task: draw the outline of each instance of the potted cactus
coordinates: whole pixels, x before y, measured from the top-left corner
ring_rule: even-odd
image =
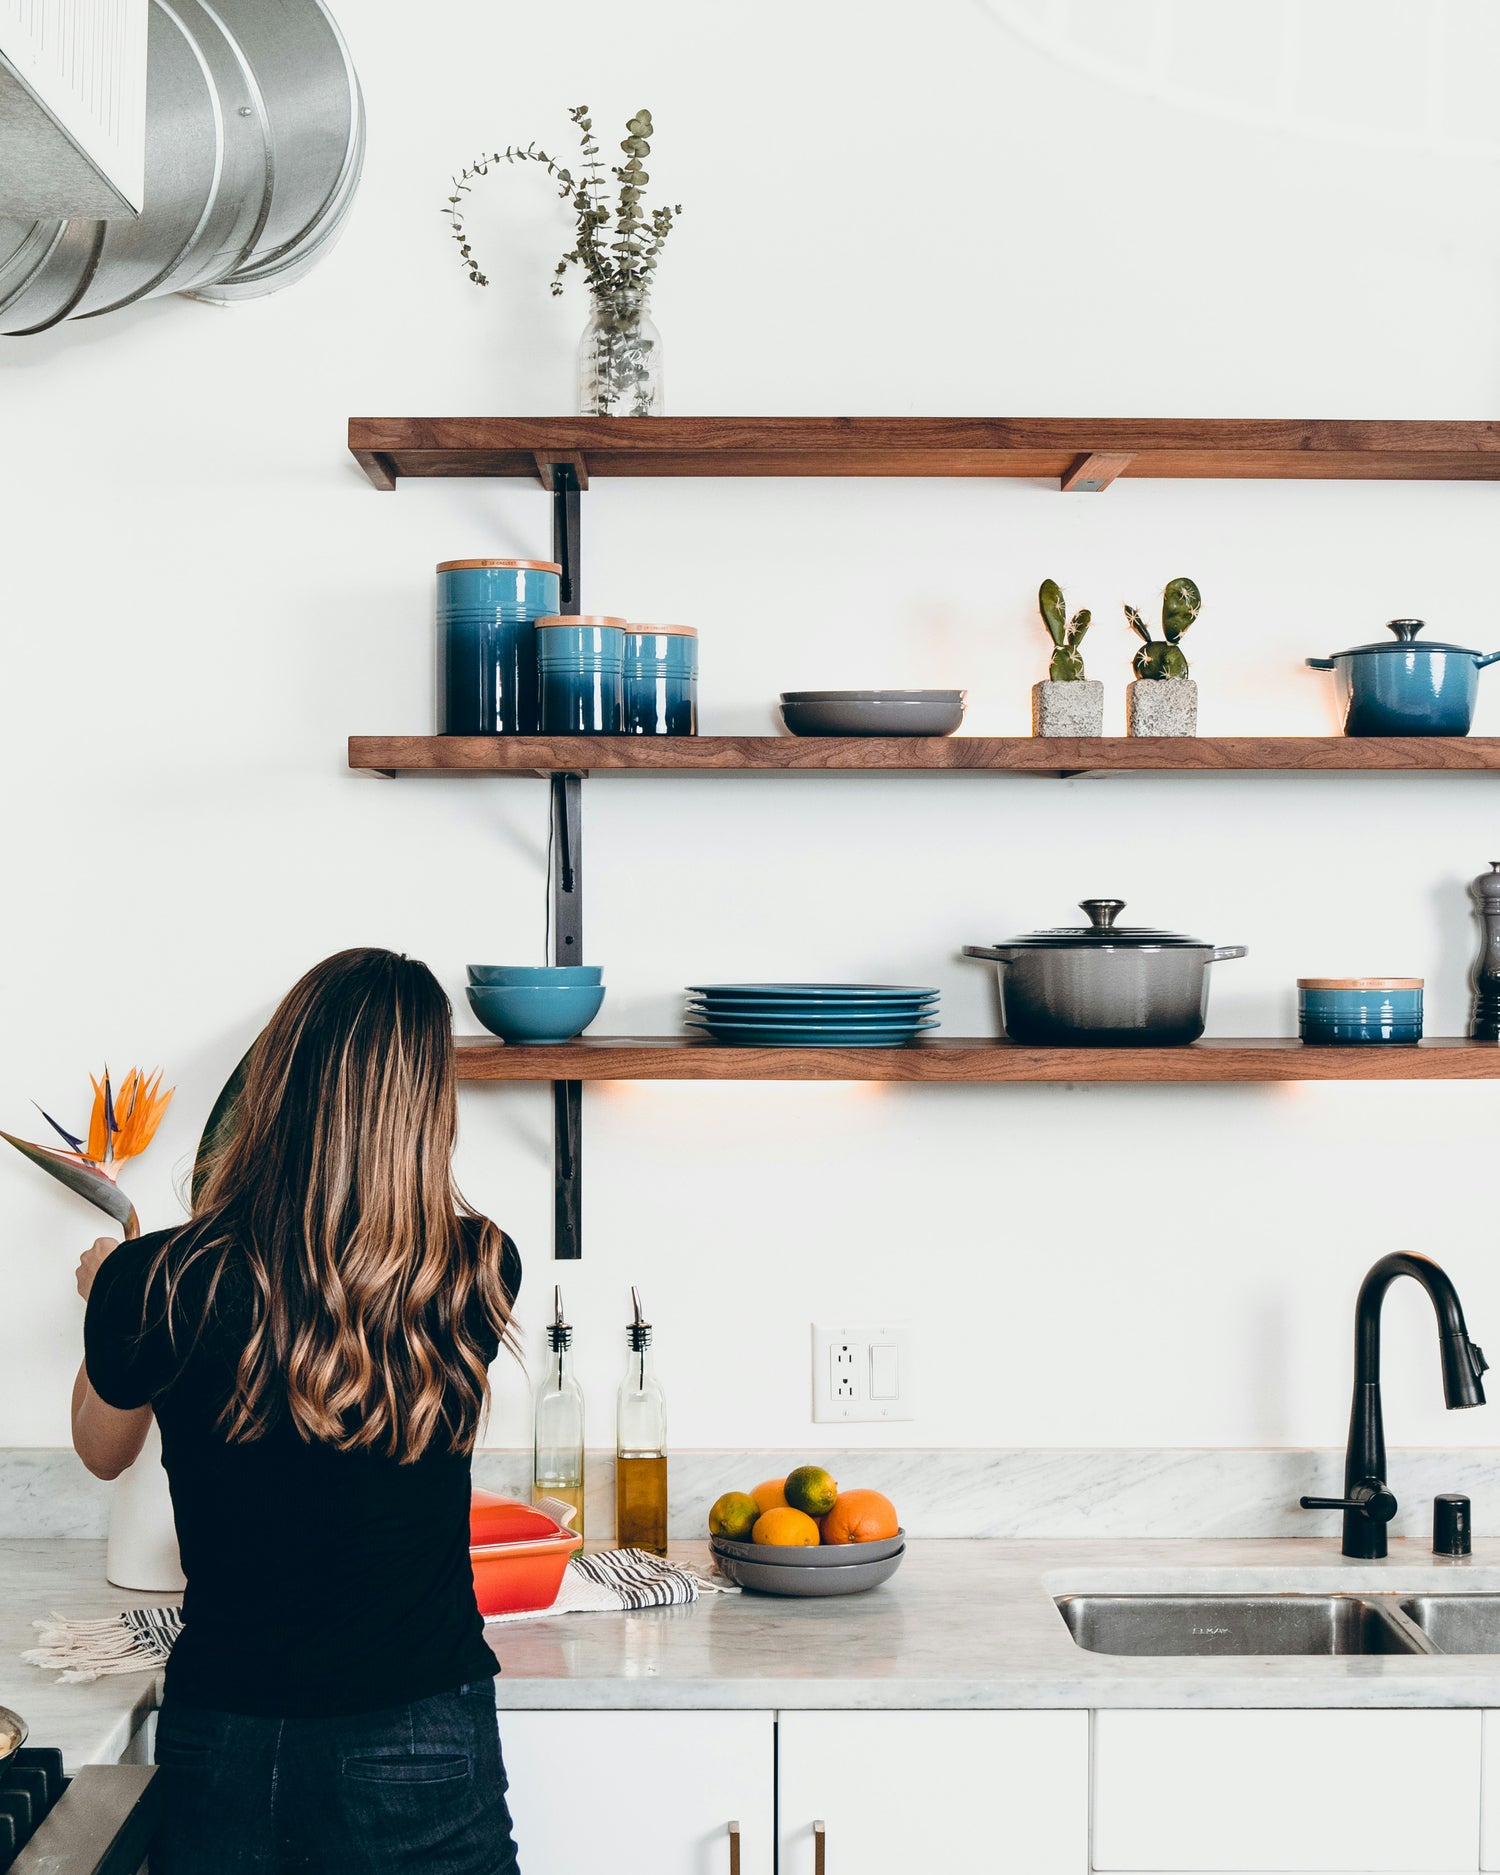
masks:
[[[1127,686],[1127,729],[1130,736],[1147,737],[1191,736],[1197,733],[1197,686],[1189,675],[1189,665],[1179,643],[1201,610],[1201,595],[1194,581],[1181,576],[1168,582],[1163,592],[1161,640],[1153,640],[1150,629],[1134,606],[1123,606],[1130,627],[1143,641],[1132,662],[1137,679]]]
[[[1102,733],[1103,683],[1086,679],[1080,644],[1091,623],[1091,613],[1084,608],[1069,620],[1063,592],[1058,583],[1049,578],[1041,582],[1037,604],[1053,646],[1048,678],[1032,687],[1032,719],[1034,736],[1096,737]]]

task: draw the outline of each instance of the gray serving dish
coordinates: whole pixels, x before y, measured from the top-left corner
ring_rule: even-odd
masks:
[[[837,1545],[831,1544],[800,1548],[757,1544],[713,1536],[709,1540],[716,1555],[727,1555],[746,1562],[778,1565],[787,1563],[790,1557],[796,1566],[829,1567],[849,1566],[855,1562],[879,1561],[898,1553],[905,1546],[904,1530],[899,1530],[894,1537],[870,1542]]]
[[[945,736],[955,733],[963,721],[966,693],[960,691],[902,692],[795,692],[783,694],[781,706],[783,721],[790,734],[806,736]]]
[[[830,1597],[860,1593],[881,1585],[895,1573],[904,1555],[904,1548],[885,1558],[832,1567],[808,1568],[785,1562],[774,1563],[748,1562],[715,1550],[715,1562],[723,1575],[744,1589],[775,1595],[795,1597]]]

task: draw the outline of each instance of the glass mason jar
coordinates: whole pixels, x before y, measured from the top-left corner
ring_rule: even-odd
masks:
[[[587,416],[648,416],[664,414],[662,338],[650,315],[646,294],[623,292],[607,298],[593,297],[589,320],[580,341],[578,353],[579,414]]]

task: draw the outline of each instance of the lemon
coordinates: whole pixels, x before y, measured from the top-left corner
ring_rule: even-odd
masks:
[[[756,1500],[743,1492],[731,1491],[720,1496],[711,1508],[708,1521],[711,1534],[734,1541],[746,1541],[760,1513]]]
[[[839,1495],[838,1484],[825,1469],[810,1465],[796,1468],[785,1479],[785,1494],[788,1505],[814,1518],[821,1517],[832,1509]]]
[[[793,1508],[781,1507],[772,1509],[762,1514],[754,1525],[752,1539],[754,1543],[782,1547],[807,1547],[820,1545],[821,1540],[818,1526],[812,1518]]]

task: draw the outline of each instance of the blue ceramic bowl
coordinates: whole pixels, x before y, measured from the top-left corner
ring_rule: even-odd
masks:
[[[1317,1044],[1410,1044],[1420,1041],[1423,1031],[1423,980],[1413,978],[1372,978],[1364,979],[1299,979],[1299,1031],[1303,1042]]]
[[[502,987],[541,986],[569,987],[580,986],[596,987],[602,982],[602,966],[563,966],[469,965],[466,969],[470,985]]]
[[[596,1017],[606,994],[603,985],[573,985],[469,986],[466,993],[472,1011],[489,1031],[510,1043],[561,1044],[579,1035]]]

